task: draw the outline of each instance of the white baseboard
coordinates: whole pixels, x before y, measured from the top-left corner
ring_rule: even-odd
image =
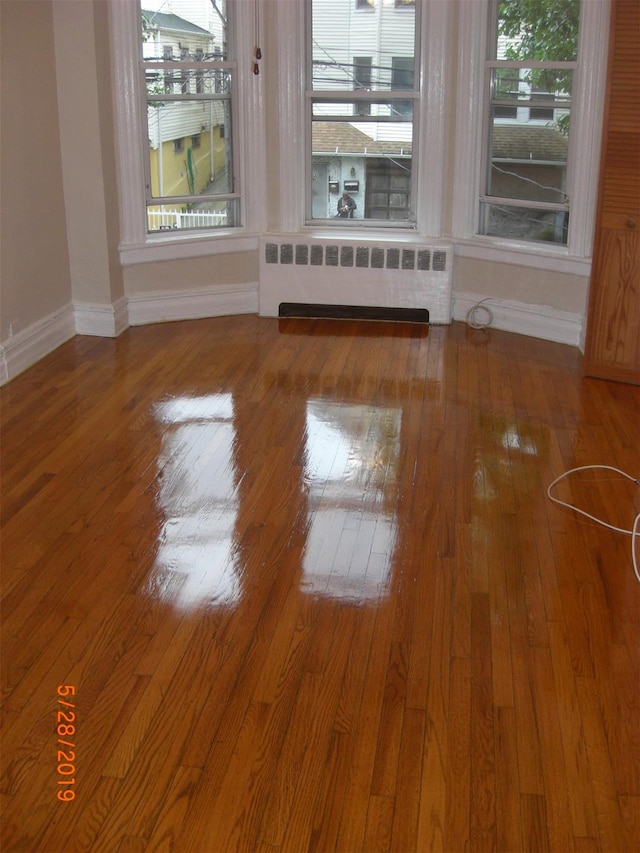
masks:
[[[116,337],[128,327],[128,307],[126,297],[122,297],[113,304],[100,304],[88,303],[73,301],[76,333],[82,335],[92,335],[106,337]]]
[[[249,313],[257,314],[259,306],[258,288],[258,283],[178,292],[159,292],[122,297],[112,305],[75,302],[40,320],[0,344],[0,386],[5,384],[77,334],[107,337],[116,337],[130,325],[141,325],[172,320],[191,319]]]
[[[453,292],[453,319],[465,321],[470,310],[480,303],[491,311],[492,317],[490,324],[492,328],[530,336],[578,347],[582,346],[584,318],[582,314],[576,314],[559,310],[547,305],[538,305],[491,298],[477,294]],[[478,322],[484,322],[488,315],[479,309],[478,314]]]
[[[216,287],[180,292],[139,294],[121,298],[113,305],[96,305],[85,303],[73,303],[40,320],[0,344],[0,385],[4,384],[56,349],[76,334],[116,337],[130,325],[248,313],[259,313],[258,283],[220,288]],[[546,305],[535,305],[490,298],[478,294],[453,292],[453,319],[465,321],[470,310],[482,301],[493,313],[490,327],[579,347],[583,345],[584,315],[561,311]]]
[[[160,322],[221,316],[249,313],[258,313],[259,306],[258,283],[233,285],[176,292],[154,292],[143,294],[135,294],[128,297],[128,310],[129,322],[131,326]]]
[[[30,367],[76,335],[73,305],[69,305],[36,322],[4,341],[0,347],[0,386],[4,384]]]

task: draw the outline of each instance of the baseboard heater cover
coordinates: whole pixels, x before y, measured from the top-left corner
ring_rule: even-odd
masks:
[[[427,311],[428,320],[423,313],[418,322],[434,325],[452,322],[452,294],[453,246],[446,241],[410,242],[408,236],[385,240],[378,236],[359,235],[355,240],[346,238],[285,233],[264,235],[260,240],[259,263],[259,312],[261,316],[282,317],[280,305],[304,306],[307,317],[311,306],[317,318],[321,306],[330,306],[334,317],[337,305],[342,310],[354,307],[369,309],[403,309]],[[393,319],[399,316],[392,312]]]
[[[338,305],[284,302],[279,305],[278,316],[282,318],[329,319],[353,319],[421,323],[429,323],[429,313],[428,309],[414,308],[381,307],[354,305]]]

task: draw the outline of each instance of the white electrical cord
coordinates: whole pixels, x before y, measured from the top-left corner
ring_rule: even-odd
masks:
[[[466,322],[469,327],[475,329],[483,329],[489,327],[492,323],[494,318],[493,313],[489,307],[484,304],[490,298],[487,298],[480,301],[469,310],[466,315]],[[480,316],[484,311],[484,317]]]
[[[555,485],[573,473],[585,470],[598,469],[602,469],[616,472],[637,485],[640,485],[640,479],[635,478],[615,467],[604,465],[586,465],[570,469],[555,479],[549,486],[547,490],[547,496],[555,503],[568,508],[613,531],[632,536],[631,548],[634,572],[638,581],[640,582],[640,570],[636,553],[636,538],[640,536],[640,512],[635,518],[632,528],[629,530],[611,525],[579,508],[572,505],[553,496],[551,492]]]

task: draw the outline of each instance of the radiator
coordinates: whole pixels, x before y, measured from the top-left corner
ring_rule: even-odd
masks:
[[[430,324],[449,324],[452,318],[451,300],[453,247],[446,242],[422,243],[403,243],[373,240],[356,240],[323,238],[303,239],[298,236],[273,235],[261,238],[259,269],[260,315],[278,317],[280,305],[289,303],[314,305],[412,309],[427,309]]]

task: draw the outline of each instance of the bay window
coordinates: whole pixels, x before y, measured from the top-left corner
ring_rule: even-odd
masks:
[[[255,248],[257,236],[268,230],[292,233],[315,228],[380,229],[403,240],[411,230],[423,237],[451,237],[459,255],[498,258],[497,252],[541,252],[575,261],[565,269],[583,274],[590,253],[597,180],[609,3],[581,0],[479,0],[399,2],[395,0],[172,0],[170,7],[159,0],[119,0],[111,3],[121,174],[123,256],[128,263],[187,252],[189,243],[200,253]],[[259,75],[252,73],[258,17],[268,20],[268,42]],[[339,203],[346,192],[351,200],[348,216],[339,216]],[[158,254],[160,246],[173,246],[174,254]]]

